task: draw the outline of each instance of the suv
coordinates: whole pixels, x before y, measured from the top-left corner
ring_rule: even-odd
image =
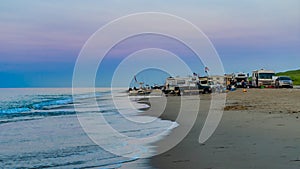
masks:
[[[204,94],[212,93],[212,90],[211,86],[204,85],[198,84],[198,88],[199,92],[202,92]]]
[[[282,87],[293,88],[293,82],[291,78],[287,76],[279,76],[275,81],[275,87],[277,88]]]

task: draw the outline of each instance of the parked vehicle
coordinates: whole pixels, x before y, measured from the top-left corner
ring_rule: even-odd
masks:
[[[206,76],[202,77],[198,77],[200,85],[203,86],[207,86],[211,87],[213,93],[214,92],[215,92],[217,87],[218,86],[214,83],[215,82],[208,77]]]
[[[287,76],[279,76],[275,81],[275,87],[277,88],[284,87],[289,88],[293,88],[293,82],[291,78]]]
[[[198,86],[199,94],[200,92],[204,94],[212,93],[212,89],[211,86],[204,86],[199,83]]]
[[[165,88],[163,91],[165,94],[170,95],[193,95],[201,93],[205,94],[207,93],[211,93],[212,91],[212,90],[211,86],[208,85],[204,85],[200,84],[200,82],[197,77],[170,77],[166,79],[166,83]]]
[[[266,70],[262,69],[260,70],[256,70],[252,72],[252,86],[255,87],[271,87],[275,85],[274,83],[273,76],[275,76],[275,72],[272,70]]]
[[[164,89],[163,88],[163,93],[167,96],[181,96],[181,91],[179,87],[177,87],[171,86],[171,87]]]
[[[238,73],[234,75],[234,79],[235,85],[237,88],[246,88],[248,85],[248,78],[247,74],[243,73]]]

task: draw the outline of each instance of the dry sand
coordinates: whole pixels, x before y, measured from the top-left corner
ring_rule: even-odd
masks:
[[[207,95],[202,95],[201,97],[199,113],[195,124],[187,136],[174,148],[162,154],[150,158],[150,163],[153,168],[161,168],[170,169],[174,168],[199,169],[294,169],[300,169],[300,103],[300,89],[248,89],[246,93],[240,90],[228,93],[225,110],[221,121],[217,129],[210,139],[203,144],[198,143],[198,138],[206,118],[210,103],[211,96]],[[164,119],[175,120],[180,106],[180,97],[169,97],[165,111],[160,117]],[[155,107],[160,104],[160,100],[158,99],[151,102],[151,108],[144,113],[153,116],[156,112]],[[179,128],[175,128],[171,134],[189,125],[189,121],[182,121]],[[162,149],[166,142],[162,140],[155,144],[157,150]],[[190,110],[186,109],[184,113],[188,116]]]

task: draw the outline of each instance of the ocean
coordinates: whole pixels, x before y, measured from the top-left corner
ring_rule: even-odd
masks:
[[[136,163],[141,160],[141,157],[148,156],[154,151],[152,144],[154,142],[142,142],[138,144],[133,142],[128,141],[128,138],[135,139],[145,138],[155,136],[162,132],[169,131],[178,125],[174,122],[141,115],[141,112],[149,106],[148,104],[137,103],[138,98],[134,98],[131,106],[115,106],[110,89],[99,88],[93,92],[89,89],[78,89],[74,95],[71,88],[11,88],[9,89],[0,89],[0,168],[121,168],[131,163]],[[101,115],[112,128],[126,137],[116,137],[105,130],[104,124],[95,124],[96,135],[101,137],[101,145],[97,144],[84,129],[78,117],[95,117]],[[116,93],[119,105],[127,104],[128,96],[124,89],[118,89]],[[151,168],[146,162],[136,165],[132,165],[136,168]],[[97,106],[90,104],[95,98],[97,102]],[[75,105],[80,108],[79,112],[74,109]],[[94,119],[90,122],[97,123]],[[111,153],[116,151],[123,153]]]

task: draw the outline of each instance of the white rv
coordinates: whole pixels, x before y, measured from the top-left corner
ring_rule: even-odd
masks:
[[[204,86],[199,83],[199,81],[198,77],[193,76],[189,77],[170,77],[166,79],[165,87],[164,92],[165,94],[169,94],[170,93],[174,94],[174,93],[179,95],[186,94],[192,94],[207,93],[211,93],[212,91],[211,87],[209,86]]]
[[[243,88],[247,86],[248,84],[248,75],[245,73],[236,73],[233,78],[236,85],[236,87],[243,87]]]
[[[177,86],[182,88],[187,87],[185,88],[192,87],[197,87],[198,79],[195,77],[170,77],[166,79],[166,85],[170,87],[172,87]]]
[[[272,70],[266,70],[262,69],[260,70],[256,70],[252,72],[252,86],[255,87],[260,87],[264,86],[265,87],[269,87],[274,86],[274,83],[273,76],[275,76],[275,72]]]

